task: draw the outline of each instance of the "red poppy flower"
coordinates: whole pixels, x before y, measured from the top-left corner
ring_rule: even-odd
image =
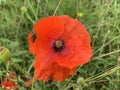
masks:
[[[7,78],[4,78],[1,84],[1,87],[7,90],[18,90],[17,87],[16,83]]]
[[[70,75],[74,73],[75,69],[78,65],[87,63],[90,59],[92,55],[92,50],[90,44],[91,41],[89,33],[87,31],[84,26],[81,22],[66,15],[62,15],[64,16],[52,16],[40,19],[39,21],[35,23],[34,28],[33,26],[34,34],[32,31],[28,36],[29,48],[32,53],[36,55],[34,67],[35,67],[35,78],[40,78],[44,80],[48,80],[49,75],[53,80],[57,80],[62,81]]]
[[[11,72],[10,71],[8,78],[7,77],[3,79],[3,81],[1,83],[1,87],[7,90],[18,90],[17,85],[13,80],[13,78],[14,80],[16,75],[15,71]]]

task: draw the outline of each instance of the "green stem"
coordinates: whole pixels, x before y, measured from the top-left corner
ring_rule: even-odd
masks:
[[[19,71],[23,74],[28,74],[26,72],[21,69],[20,65],[16,63],[15,63],[12,59],[10,63]]]
[[[32,62],[32,63],[29,68],[28,67],[27,73],[29,73],[33,66],[34,62]]]
[[[26,17],[34,24],[35,23],[32,19],[28,13],[26,13]]]
[[[18,36],[20,27],[22,20],[23,16],[23,12],[20,17],[20,22],[19,20],[16,32],[15,40],[17,41]]]
[[[85,82],[93,81],[97,79],[100,79],[113,73],[120,69],[120,66],[118,65],[114,67],[107,71],[93,76],[86,79],[85,78]]]

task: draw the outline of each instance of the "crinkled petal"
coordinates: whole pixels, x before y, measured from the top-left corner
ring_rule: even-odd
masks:
[[[35,70],[34,77],[36,79],[41,79],[45,81],[48,81],[49,78],[52,78],[52,80],[57,81],[64,81],[67,77],[71,75],[75,72],[76,68],[70,69],[63,67],[59,66],[55,61],[54,63],[54,55],[52,54],[51,56],[50,52],[48,55],[44,57],[38,56],[36,56],[34,66]]]
[[[59,53],[58,54],[55,60],[58,64],[64,67],[70,68],[71,69],[79,65],[79,64],[83,64],[87,63],[90,59],[92,55],[92,49],[90,45],[91,39],[90,40],[90,36],[89,34],[85,28],[79,21],[66,16],[63,17],[67,19],[63,19],[66,20],[65,28],[65,32],[63,36],[59,38],[62,38],[60,39],[64,40],[65,44],[65,46],[64,50]]]
[[[28,38],[29,36],[28,40],[30,44],[29,47],[31,52],[35,53],[33,54],[41,53],[45,53],[46,55],[46,51],[47,51],[53,47],[53,44],[56,39],[57,39],[63,34],[64,30],[64,22],[57,16],[53,16],[49,17],[43,18],[36,22],[33,28],[34,31],[35,29],[36,34],[36,38],[35,42],[32,42],[32,41],[29,34]]]
[[[60,52],[59,55],[58,54],[56,58],[55,56],[55,61],[61,66],[71,69],[81,64],[83,64],[87,63],[90,59],[92,55],[92,50],[90,45],[88,44],[84,45],[86,44],[80,44],[77,43],[78,41],[75,42],[75,40],[78,40],[76,39],[73,41],[72,40],[68,42],[68,45],[66,49],[63,50],[65,51]],[[78,44],[77,46],[79,47],[76,47],[76,43],[77,44]]]

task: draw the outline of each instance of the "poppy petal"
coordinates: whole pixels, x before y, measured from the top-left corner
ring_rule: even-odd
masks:
[[[13,90],[18,90],[16,83],[12,81],[7,78],[4,78],[2,82],[1,83],[1,87],[7,89],[5,90],[10,90],[15,89]]]
[[[58,64],[65,67],[70,68],[70,69],[79,65],[79,64],[83,64],[87,63],[90,59],[92,55],[92,49],[90,45],[91,39],[90,40],[90,36],[89,34],[85,28],[82,24],[82,23],[75,19],[73,19],[68,16],[65,16],[63,17],[65,21],[66,19],[65,31],[64,35],[61,37],[60,37],[63,41],[64,39],[65,44],[65,48],[62,52],[58,53],[58,54],[55,60]]]
[[[67,68],[71,69],[81,64],[83,64],[87,63],[90,59],[92,54],[92,50],[90,45],[88,44],[82,44],[82,42],[76,43],[80,40],[79,39],[75,39],[77,38],[69,40],[66,46],[68,48],[65,48],[61,53],[60,51],[59,55],[56,55],[55,60],[59,65]]]
[[[64,31],[64,22],[57,16],[53,16],[49,17],[40,19],[38,22],[37,21],[33,28],[34,31],[35,29],[36,34],[36,38],[35,42],[32,42],[32,40],[30,40],[31,32],[28,37],[28,41],[30,45],[29,44],[30,51],[34,54],[40,53],[41,52],[46,54],[45,50],[46,51],[47,51],[53,47],[52,45],[53,45],[54,40],[58,39],[63,33]]]
[[[39,39],[35,40],[40,42],[40,51],[41,49],[41,48],[46,50],[48,50],[54,46],[52,46],[55,39],[56,40],[57,39],[63,34],[64,30],[64,24],[61,19],[60,20],[58,16],[53,16],[55,17],[52,16],[48,18],[43,18],[38,21],[34,26],[33,29],[36,30],[37,38]]]
[[[47,56],[43,59],[39,56],[36,56],[34,65],[35,71],[35,73],[34,78],[37,79],[41,79],[47,81],[48,81],[49,78],[52,78],[52,80],[59,81],[64,81],[68,76],[73,74],[75,72],[76,68],[70,69],[63,67],[59,66],[55,61],[54,63],[54,55],[51,55],[51,54]]]

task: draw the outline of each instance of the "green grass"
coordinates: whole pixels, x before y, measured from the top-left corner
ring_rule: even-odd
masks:
[[[19,89],[20,90],[119,90],[120,88],[120,67],[116,66],[118,65],[118,61],[117,61],[120,54],[120,0],[0,0],[0,45],[8,48],[11,52],[13,61],[20,65],[20,67],[16,68],[16,66],[10,65],[9,68],[5,68],[6,64],[1,65],[0,68],[0,79],[2,80],[3,77],[9,72],[15,70],[17,71],[17,75],[16,82],[18,83]],[[28,47],[27,36],[28,34],[32,29],[34,21],[35,23],[39,18],[54,15],[62,15],[65,14],[78,19],[85,25],[91,36],[92,40],[91,44],[93,49],[93,56],[90,62],[85,65],[81,66],[79,66],[74,76],[68,78],[66,81],[62,82],[52,82],[51,84],[45,83],[42,81],[37,81],[28,87],[26,87],[23,85],[25,81],[30,79],[32,79],[34,71],[33,67],[32,67],[34,59],[33,55],[28,51]],[[27,8],[27,12],[25,13],[21,11],[21,7],[23,7],[23,6]],[[81,17],[77,16],[77,13],[81,13],[84,15]],[[26,80],[21,79],[22,76],[26,76]]]

